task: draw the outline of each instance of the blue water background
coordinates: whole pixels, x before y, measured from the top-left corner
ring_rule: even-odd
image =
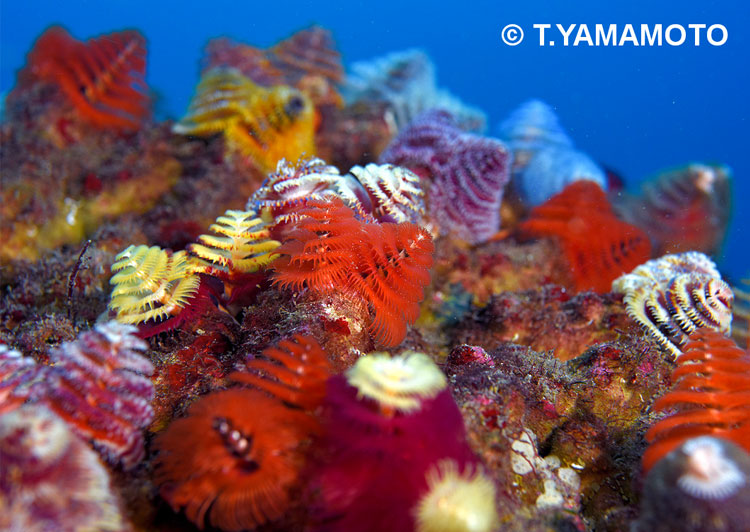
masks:
[[[198,78],[198,64],[207,39],[224,35],[265,48],[313,22],[331,29],[347,64],[415,46],[426,50],[437,65],[438,83],[489,114],[489,134],[496,134],[498,123],[521,102],[533,96],[553,104],[578,147],[622,174],[631,189],[659,170],[695,161],[727,163],[734,171],[734,212],[728,240],[718,260],[723,271],[734,279],[750,276],[750,160],[749,109],[750,67],[750,8],[746,2],[666,1],[632,2],[571,1],[461,2],[287,2],[223,1],[197,2],[115,1],[28,1],[0,0],[0,91],[10,90],[35,38],[51,23],[61,23],[78,39],[126,28],[137,28],[149,39],[148,81],[159,97],[157,108],[162,116],[179,117],[185,110]],[[568,24],[663,24],[718,23],[727,26],[730,38],[722,47],[684,45],[680,47],[561,47],[540,47],[533,23]],[[504,45],[500,37],[502,27],[509,23],[519,24],[526,33],[526,40],[515,48]]]

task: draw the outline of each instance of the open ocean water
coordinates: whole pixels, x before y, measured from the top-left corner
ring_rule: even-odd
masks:
[[[371,2],[142,1],[0,1],[0,92],[9,91],[34,41],[50,24],[62,24],[79,40],[125,28],[139,29],[148,39],[148,83],[158,93],[157,114],[162,117],[180,117],[184,112],[197,82],[202,48],[211,37],[226,36],[264,48],[313,23],[332,30],[346,64],[413,47],[424,49],[437,65],[438,84],[468,103],[482,108],[489,117],[488,135],[497,135],[497,125],[520,103],[535,96],[554,106],[578,148],[620,173],[633,191],[642,180],[664,169],[697,161],[726,163],[734,172],[734,210],[727,240],[717,262],[732,281],[750,277],[750,208],[750,149],[748,89],[750,85],[750,8],[744,1],[710,2],[697,0],[656,2],[549,1],[413,2],[386,0]],[[593,36],[596,24],[624,26],[630,22],[634,27],[678,24],[688,31],[684,44],[677,46],[589,46],[583,41],[574,47],[575,27],[567,47],[555,25],[586,24]],[[504,26],[517,23],[526,38],[516,46],[506,45],[500,37]],[[726,42],[715,46],[707,41],[707,27],[721,24],[726,30]],[[555,40],[555,46],[541,46],[535,24],[550,24],[545,40]],[[700,43],[696,47],[690,24],[706,24],[699,31]],[[712,33],[717,43],[723,36],[718,28]]]

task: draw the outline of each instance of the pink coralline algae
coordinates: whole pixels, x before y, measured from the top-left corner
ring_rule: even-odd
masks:
[[[89,441],[112,463],[121,463],[127,469],[136,465],[144,457],[144,443],[142,431],[151,421],[154,413],[151,403],[154,395],[153,384],[148,377],[154,372],[153,364],[139,352],[146,349],[147,344],[134,335],[136,327],[110,322],[96,326],[94,330],[84,332],[73,342],[67,342],[49,354],[51,366],[33,366],[25,362],[21,365],[19,360],[31,360],[6,355],[0,359],[0,397],[9,396],[8,404],[23,399],[41,402],[66,422],[75,433]]]
[[[381,161],[403,166],[413,171],[430,184],[427,195],[428,217],[438,233],[452,233],[472,243],[480,243],[486,241],[500,229],[500,209],[504,188],[509,179],[510,153],[504,144],[498,140],[466,133],[459,129],[454,118],[445,111],[433,111],[421,115],[391,143],[381,156]]]

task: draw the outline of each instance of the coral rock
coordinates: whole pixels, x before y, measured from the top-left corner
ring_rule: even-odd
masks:
[[[665,256],[646,262],[629,273],[618,278],[612,284],[612,290],[623,294],[628,313],[650,335],[654,338],[674,356],[679,355],[689,335],[699,327],[709,327],[728,335],[731,331],[732,309],[734,297],[730,287],[723,281],[712,260],[700,252],[687,252],[681,254]]]
[[[427,198],[429,219],[436,226],[439,233],[454,233],[461,238],[473,243],[485,242],[498,231],[500,224],[500,209],[504,187],[509,179],[510,154],[504,144],[497,140],[465,133],[458,128],[455,120],[448,112],[434,111],[423,115],[402,132],[381,155],[381,161],[391,163],[408,168],[422,177],[424,183],[430,183]]]

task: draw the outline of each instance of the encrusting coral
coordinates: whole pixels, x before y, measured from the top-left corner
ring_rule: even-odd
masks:
[[[435,87],[433,67],[423,53],[397,54],[346,76],[330,32],[313,26],[265,50],[223,39],[209,43],[203,73],[208,86],[173,133],[171,121],[151,121],[142,80],[143,38],[131,31],[78,43],[57,28],[61,54],[31,55],[6,101],[2,127],[3,183],[0,204],[0,528],[73,530],[184,529],[263,530],[520,532],[651,529],[677,523],[705,530],[745,526],[747,507],[745,451],[729,442],[747,440],[745,353],[728,342],[730,316],[744,326],[748,290],[731,291],[710,259],[694,252],[650,262],[647,248],[716,250],[726,226],[729,174],[725,167],[693,164],[657,179],[638,199],[628,198],[619,180],[576,149],[550,106],[533,101],[505,122],[499,140],[472,134],[483,118]],[[107,120],[91,122],[59,82],[82,81],[80,97]],[[577,199],[534,206],[531,192],[555,196],[570,179]],[[678,445],[645,473],[640,461],[652,436],[652,448]],[[132,113],[109,91],[128,79]],[[684,342],[700,327],[712,337],[697,351]],[[51,435],[67,457],[53,464],[47,437]],[[96,52],[106,49],[88,72],[71,73]],[[735,324],[731,332],[744,348],[746,332]],[[33,66],[42,64],[57,76],[33,74]]]

